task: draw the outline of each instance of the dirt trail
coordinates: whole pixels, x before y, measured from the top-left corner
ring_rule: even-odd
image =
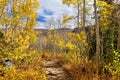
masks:
[[[66,77],[66,73],[63,69],[58,63],[57,61],[45,61],[44,68],[45,66],[45,71],[47,76],[47,80],[67,80]]]

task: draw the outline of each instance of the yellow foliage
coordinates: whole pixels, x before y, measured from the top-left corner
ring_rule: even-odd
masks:
[[[79,3],[77,2],[82,3],[82,0],[62,0],[62,3],[65,4],[69,5],[72,4],[75,8],[77,3]]]
[[[114,10],[114,5],[110,4],[105,3],[107,2],[102,1],[98,1],[97,4],[99,9],[99,13],[101,18],[100,21],[100,25],[104,27],[108,27],[106,26],[111,23],[110,17],[111,19],[113,8]]]
[[[63,15],[63,19],[62,24],[64,24],[68,21],[74,18],[74,16],[71,16]]]
[[[14,63],[11,69],[10,67],[10,69],[4,66],[0,66],[0,71],[3,73],[0,73],[0,80],[17,80],[15,79],[20,80],[46,80],[46,76],[44,71],[44,67],[43,69],[41,61],[41,56],[39,54],[35,54],[35,52],[32,56],[31,58],[31,56],[27,58],[26,57],[24,62],[23,60],[21,63],[14,62],[15,64]],[[2,75],[4,76],[1,76]]]
[[[25,54],[23,52],[27,50],[31,44],[33,44],[37,39],[37,34],[34,30],[34,26],[37,22],[36,23],[37,14],[36,10],[39,8],[39,4],[38,0],[27,0],[23,1],[19,0],[13,0],[9,2],[9,0],[3,0],[1,1],[0,2],[0,7],[1,5],[0,10],[1,14],[0,19],[0,25],[3,27],[7,27],[5,28],[4,37],[5,37],[4,40],[6,45],[2,45],[4,46],[3,51],[4,55],[2,56],[6,57],[18,59],[18,57],[22,57],[24,55],[24,56],[29,54]],[[8,13],[10,12],[11,12],[9,16]],[[11,7],[8,6],[11,5]],[[3,7],[7,6],[6,7],[6,8]],[[8,28],[10,29],[7,29]]]
[[[35,80],[46,80],[44,72],[40,64],[41,64],[39,60],[38,64],[37,61],[38,57],[36,57],[35,57],[36,53],[36,51],[32,49],[32,50],[29,49],[33,47],[29,47],[37,40],[37,32],[35,32],[33,26],[37,23],[36,20],[37,16],[37,12],[36,12],[39,7],[39,3],[38,0],[12,0],[9,2],[8,2],[9,0],[0,0],[0,26],[5,27],[5,30],[3,30],[4,36],[3,40],[2,38],[2,43],[0,43],[0,49],[3,51],[0,51],[0,61],[5,61],[8,57],[14,63],[12,68],[10,69],[7,68],[0,65],[0,72],[2,71],[4,73],[0,73],[0,76],[0,80],[25,80],[23,79],[28,80],[30,79]],[[36,63],[34,66],[35,61],[32,60],[35,59],[36,61]],[[8,15],[9,12],[11,12],[9,16]],[[11,7],[8,6],[11,5]],[[1,75],[5,75],[3,76],[1,76]],[[21,61],[24,60],[23,62]],[[26,68],[25,70],[23,69]],[[7,8],[4,8],[5,7]],[[37,64],[39,65],[36,65]]]
[[[73,44],[68,42],[66,45],[66,49],[67,48],[71,51],[75,50],[76,48],[77,47]]]

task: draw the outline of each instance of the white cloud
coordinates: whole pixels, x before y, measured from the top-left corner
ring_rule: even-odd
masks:
[[[75,11],[74,10],[73,6],[69,6],[69,8],[67,5],[63,5],[62,2],[62,0],[39,0],[40,4],[40,9],[38,10],[38,14],[43,16],[46,17],[46,21],[47,20],[52,17],[54,18],[61,17],[62,17],[63,14],[72,15],[73,15]],[[54,15],[46,15],[44,12],[44,10],[48,10],[54,13],[52,14]],[[38,26],[43,26],[43,28],[45,23],[40,23],[41,24]]]
[[[73,10],[72,6],[70,7],[66,6],[68,5],[63,5],[62,2],[62,0],[39,0],[40,4],[40,8],[38,12],[39,14],[44,15],[44,10],[48,10],[52,11],[54,16],[56,16],[60,15],[65,14],[65,13],[70,15],[73,14]]]

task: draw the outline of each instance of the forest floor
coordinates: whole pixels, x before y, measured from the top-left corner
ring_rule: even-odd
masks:
[[[67,80],[67,74],[65,70],[63,68],[58,62],[57,60],[45,60],[44,63],[45,71],[47,78],[47,80]]]
[[[41,55],[42,57],[42,61],[44,69],[44,70],[47,80],[98,80],[98,76],[99,76],[99,79],[102,80],[115,80],[117,79],[113,79],[111,75],[109,74],[100,72],[99,75],[98,74],[97,76],[95,71],[97,70],[97,69],[94,62],[91,61],[87,62],[87,61],[83,63],[79,64],[81,63],[74,63],[74,61],[71,61],[70,63],[70,59],[68,63],[68,59],[66,59],[66,56],[68,57],[68,55],[63,55],[64,54],[60,55],[62,54],[58,55],[45,53]],[[118,78],[117,80],[119,80]],[[100,70],[101,72],[101,69]]]

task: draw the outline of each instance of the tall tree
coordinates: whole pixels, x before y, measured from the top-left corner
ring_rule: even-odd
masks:
[[[97,4],[96,0],[94,0],[94,9],[95,17],[95,21],[96,33],[96,63],[97,69],[98,67],[97,72],[98,75],[98,71],[99,67],[98,69],[99,63],[100,57],[100,39],[99,28],[98,21],[97,8]]]
[[[86,5],[87,1],[85,0],[63,0],[63,4],[65,4],[70,5],[70,4],[74,5],[74,6],[76,9],[77,13],[77,17],[73,17],[76,18],[77,18],[77,28],[78,28],[77,32],[81,33],[79,32],[84,31],[85,33],[86,21],[86,16],[88,15],[86,15],[89,10],[87,10],[88,6]],[[82,53],[86,58],[86,55],[87,51],[84,51],[86,52]],[[85,47],[83,43],[81,46],[80,44],[80,48],[83,47]],[[87,36],[86,32],[84,36]],[[86,37],[86,41],[87,43],[87,39]],[[71,19],[73,19],[72,17]],[[69,18],[68,17],[68,19],[69,19]],[[80,27],[80,25],[81,25],[81,26]],[[80,51],[80,53],[81,53],[81,52]],[[89,53],[88,54],[89,56]]]
[[[85,19],[86,15],[85,16],[86,12],[86,8],[85,4],[86,6],[86,2],[87,1],[83,0],[83,26],[81,27],[85,28],[85,21],[86,23]]]

